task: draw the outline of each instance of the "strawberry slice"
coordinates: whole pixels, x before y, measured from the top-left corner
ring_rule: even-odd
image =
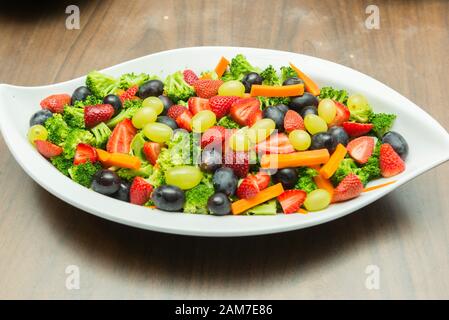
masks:
[[[46,158],[49,159],[56,156],[60,155],[63,151],[64,150],[60,147],[48,141],[44,140],[36,140],[34,141],[37,151]]]
[[[167,112],[167,116],[173,119],[174,120],[176,120],[178,116],[182,114],[183,112],[187,110],[187,108],[181,105],[174,105],[170,107]]]
[[[249,175],[243,179],[236,192],[236,195],[241,199],[248,199],[252,198],[258,194],[262,190],[268,187],[271,179],[269,175],[265,172],[261,171],[255,175]]]
[[[332,202],[339,202],[344,201],[355,198],[360,195],[364,187],[361,181],[357,175],[350,173],[341,181],[335,189],[333,195]]]
[[[285,115],[284,120],[284,128],[287,133],[288,133],[294,130],[304,130],[304,127],[305,128],[303,119],[300,114],[293,110],[288,110]]]
[[[87,144],[81,143],[79,145],[78,143],[75,153],[74,160],[73,164],[76,165],[82,164],[88,162],[88,161],[92,163],[96,162],[98,159],[97,153],[95,148]]]
[[[374,126],[370,123],[364,123],[348,122],[344,122],[342,125],[347,134],[351,137],[358,137],[366,134],[370,132],[373,127]]]
[[[401,158],[396,152],[390,144],[382,144],[380,148],[379,164],[380,164],[381,173],[383,177],[391,177],[397,175],[405,170],[405,163]]]
[[[135,135],[137,131],[132,124],[131,119],[125,119],[116,125],[108,141],[107,146],[107,151],[111,153],[123,153],[127,154],[130,152],[130,148],[131,142]]]
[[[249,178],[256,182],[257,185],[259,190],[260,191],[268,187],[269,184],[271,180],[271,177],[267,172],[261,171],[257,173],[258,174],[248,176]]]
[[[188,107],[190,112],[194,115],[199,112],[202,111],[207,110],[211,110],[210,106],[209,105],[209,101],[210,100],[197,97],[190,97],[188,101]]]
[[[354,160],[360,164],[365,164],[371,156],[374,150],[375,143],[373,137],[365,136],[356,138],[348,143],[347,148],[349,154]]]
[[[238,100],[233,103],[230,110],[230,114],[233,120],[242,126],[247,126],[252,124],[257,120],[262,118],[262,112],[260,109],[260,102],[257,98],[252,97],[248,98],[243,98]]]
[[[153,186],[144,179],[141,177],[135,177],[131,185],[130,190],[130,203],[131,203],[139,205],[143,205],[150,200],[151,194],[153,190]]]
[[[195,73],[195,72],[189,69],[187,69],[183,71],[183,74],[184,80],[187,84],[192,85],[197,81],[199,80],[198,76]]]
[[[176,118],[176,122],[179,128],[182,128],[190,132],[191,131],[192,131],[191,127],[192,117],[192,113],[187,109]]]
[[[285,154],[294,152],[295,150],[293,146],[290,142],[288,136],[284,133],[277,133],[272,135],[267,139],[257,144],[255,148],[258,153],[275,154]]]
[[[220,126],[213,126],[204,132],[201,137],[201,148],[204,148],[203,149],[207,146],[211,144],[214,146],[222,146],[225,140],[226,136],[226,130],[224,127]]]
[[[115,112],[115,110],[112,105],[108,104],[97,104],[99,105],[86,106],[84,109],[84,120],[86,128],[91,128],[102,122],[105,122],[112,118]]]
[[[200,79],[194,83],[193,86],[198,97],[209,99],[218,94],[218,90],[221,85],[224,84],[222,80]]]
[[[218,120],[219,119],[223,117],[229,113],[232,105],[235,101],[239,100],[241,98],[234,96],[213,96],[209,101],[210,108],[216,115]]]
[[[344,105],[341,103],[337,101],[334,101],[335,104],[337,108],[336,111],[336,115],[332,122],[329,125],[329,127],[336,126],[340,126],[345,122],[349,121],[350,116],[350,112],[348,108]]]
[[[69,105],[71,102],[71,96],[67,94],[54,94],[56,95],[51,95],[43,99],[40,103],[41,108],[50,110],[53,113],[63,113],[65,105]]]
[[[139,89],[140,88],[136,85],[134,85],[126,90],[123,94],[122,92],[119,97],[122,102],[126,101],[127,100],[132,100],[138,98],[136,95]]]
[[[277,198],[277,199],[280,203],[283,210],[285,214],[289,214],[298,212],[298,211],[304,202],[307,196],[306,192],[302,190],[287,190],[280,194]]]
[[[234,172],[237,177],[242,178],[246,177],[249,171],[249,156],[247,152],[233,152],[232,150],[228,150],[225,152],[224,159],[224,166],[231,168]]]
[[[143,152],[147,160],[153,165],[155,165],[161,151],[161,146],[159,143],[153,142],[145,142],[143,148]]]

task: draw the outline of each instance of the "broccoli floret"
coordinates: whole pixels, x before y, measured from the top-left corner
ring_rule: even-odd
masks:
[[[376,137],[382,138],[383,135],[391,129],[393,125],[396,118],[396,115],[392,114],[380,113],[374,114],[373,112],[369,118],[368,122],[372,123],[373,127],[372,132],[378,136]]]
[[[273,200],[266,202],[252,208],[245,212],[245,214],[250,215],[276,215],[277,211],[277,209],[276,200]]]
[[[62,144],[67,137],[68,134],[70,129],[66,122],[64,120],[61,114],[54,114],[53,116],[46,120],[45,125],[45,127],[48,133],[48,140],[55,144],[60,145]]]
[[[86,106],[101,104],[103,103],[103,99],[94,95],[88,95],[85,100],[80,101],[80,100],[75,102],[73,106],[74,107],[79,108],[83,108]]]
[[[86,81],[86,85],[96,97],[105,97],[106,95],[114,93],[119,87],[120,80],[111,76],[101,73],[97,71],[91,71],[87,76]]]
[[[114,127],[120,122],[128,118],[132,118],[142,105],[142,102],[138,100],[133,101],[128,103],[129,100],[124,103],[123,109],[116,116],[109,120],[106,124],[109,128],[113,128]]]
[[[263,83],[265,85],[275,86],[276,85],[281,85],[281,83],[276,71],[272,65],[269,65],[265,70],[260,73],[262,74],[260,74],[263,80],[262,84]]]
[[[83,108],[67,106],[64,109],[63,118],[68,125],[72,128],[85,128],[84,115],[84,110]]]
[[[225,116],[220,119],[217,124],[219,126],[221,126],[228,129],[236,129],[240,128],[239,124],[237,123],[228,116]]]
[[[284,66],[280,68],[281,72],[281,78],[280,82],[282,83],[286,80],[290,78],[297,77],[298,77],[297,73],[296,72],[292,67],[288,66]]]
[[[188,107],[188,102],[186,101],[180,100],[176,103],[179,105],[183,105],[182,106]]]
[[[167,96],[176,104],[179,100],[183,100],[187,101],[191,97],[195,95],[195,91],[193,87],[187,84],[184,80],[183,73],[180,71],[170,75],[165,79],[164,86],[164,91]]]
[[[92,134],[93,133],[95,141],[94,144],[97,148],[104,148],[112,132],[108,126],[103,122],[102,122],[91,129]]]
[[[367,102],[366,104],[362,106],[358,106],[348,105],[348,108],[350,112],[350,119],[357,122],[364,123],[368,122],[370,117],[371,116],[373,112],[371,107]]]
[[[80,143],[93,144],[94,140],[95,140],[93,134],[90,132],[86,130],[80,129],[74,129],[69,132],[65,141],[63,145],[63,154],[67,159],[71,159],[74,157],[77,145]]]
[[[350,158],[344,158],[340,163],[339,167],[331,178],[331,182],[332,182],[334,186],[339,186],[338,185],[348,174],[352,173],[358,176],[361,181],[364,185],[366,185],[370,178],[369,173],[370,170],[365,170],[365,171],[358,167],[354,160]]]
[[[261,69],[256,67],[253,67],[248,61],[244,55],[240,54],[238,54],[232,59],[230,64],[229,71],[225,73],[222,77],[223,82],[224,81],[235,80],[242,80],[245,75],[251,72],[261,73]]]
[[[102,167],[99,163],[95,163],[88,162],[81,164],[72,166],[68,170],[69,175],[73,181],[74,181],[85,187],[89,188],[91,186],[92,180],[93,175],[97,172],[102,169]]]
[[[203,214],[208,214],[207,203],[209,197],[213,195],[215,191],[214,190],[211,180],[212,175],[208,174],[209,175],[205,175],[200,184],[193,188],[185,192],[186,200],[184,207],[184,212],[188,213]]]
[[[116,172],[119,177],[125,180],[131,181],[134,177],[138,176],[140,177],[147,178],[151,176],[153,172],[153,167],[152,165],[148,163],[143,163],[139,169],[128,169],[122,168],[117,171]]]
[[[361,167],[360,171],[361,169],[362,176],[367,176],[366,182],[376,179],[381,177],[381,173],[379,159],[381,142],[382,141],[378,140],[374,149],[373,153],[366,163],[362,166]]]
[[[299,168],[298,169],[298,180],[295,186],[295,189],[302,190],[308,193],[312,192],[318,188],[313,178],[318,175],[318,174],[317,170],[311,168],[305,167],[301,167]]]
[[[324,87],[320,89],[320,95],[319,97],[321,100],[327,98],[334,100],[346,105],[348,98],[348,94],[346,90],[341,90],[335,89],[331,87]]]
[[[260,103],[262,109],[265,109],[267,107],[281,104],[288,105],[290,102],[290,98],[286,97],[268,97],[258,96],[257,98],[259,99]]]
[[[62,155],[58,155],[60,156],[52,157],[50,160],[53,165],[62,173],[67,176],[69,176],[69,171],[67,170],[73,166],[73,162],[71,159],[67,159]]]
[[[119,80],[119,86],[120,88],[125,90],[135,85],[140,86],[144,83],[148,81],[153,79],[157,79],[159,77],[154,76],[150,76],[149,74],[142,73],[138,74],[132,73],[128,73],[122,75]]]
[[[154,167],[153,170],[152,174],[150,176],[147,180],[154,188],[156,188],[160,186],[165,184],[165,177],[164,173],[160,167]],[[160,157],[159,155],[159,157],[158,160]]]

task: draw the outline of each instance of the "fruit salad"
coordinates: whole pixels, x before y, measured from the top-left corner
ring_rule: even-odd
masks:
[[[393,177],[403,172],[409,146],[401,134],[392,130],[396,114],[376,113],[364,95],[330,87],[320,87],[294,64],[290,63],[278,69],[270,65],[263,68],[253,65],[241,53],[231,59],[220,58],[214,70],[180,70],[163,78],[145,73],[127,73],[117,78],[94,70],[87,75],[84,86],[78,87],[71,93],[56,93],[44,98],[40,103],[41,109],[31,116],[28,140],[57,170],[77,183],[103,195],[137,205],[166,211],[218,215],[260,215],[306,213],[322,210],[333,204],[354,199],[363,193],[387,185],[383,183],[366,184],[376,179]]]

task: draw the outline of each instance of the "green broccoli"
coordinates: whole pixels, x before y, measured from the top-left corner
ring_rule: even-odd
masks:
[[[66,139],[63,145],[63,154],[67,159],[71,159],[74,157],[77,145],[80,143],[93,144],[94,140],[95,140],[93,134],[87,130],[79,129],[75,129],[71,130],[68,134]]]
[[[281,104],[288,105],[290,102],[290,98],[286,97],[266,97],[260,96],[256,98],[258,98],[260,102],[261,108],[264,109],[270,106],[273,106]]]
[[[46,120],[45,125],[44,125],[48,133],[48,140],[53,143],[59,145],[61,145],[67,137],[68,134],[70,129],[66,122],[64,120],[62,115],[60,114],[54,114],[53,116]]]
[[[134,177],[138,176],[140,177],[147,178],[151,176],[153,172],[153,167],[151,164],[147,163],[143,163],[139,169],[130,169],[122,168],[116,171],[117,175],[121,178],[125,180],[131,181]]]
[[[368,122],[373,112],[371,106],[367,103],[360,105],[355,106],[357,105],[348,104],[348,108],[350,112],[350,120],[352,120],[360,123],[364,123]]]
[[[280,82],[282,83],[286,80],[290,78],[297,77],[298,77],[297,73],[296,72],[292,67],[288,66],[284,66],[280,68],[281,72],[281,78]]]
[[[389,131],[392,127],[396,118],[396,115],[392,114],[380,113],[376,113],[378,114],[373,113],[369,118],[368,122],[373,124],[373,127],[372,132],[378,136],[376,137],[382,138],[385,133]]]
[[[252,66],[248,61],[244,55],[240,54],[238,54],[232,59],[230,64],[229,71],[225,73],[222,77],[223,82],[224,81],[235,80],[242,80],[245,75],[251,72],[261,73],[261,69]]]
[[[84,115],[84,110],[83,108],[67,106],[64,109],[63,118],[68,125],[72,128],[85,128]]]
[[[148,74],[142,73],[138,74],[132,73],[127,73],[122,75],[119,79],[119,86],[120,88],[125,90],[135,85],[140,86],[144,83],[150,80],[154,79],[158,79],[159,78],[155,76],[151,76]]]
[[[86,106],[101,104],[103,103],[103,98],[95,96],[94,94],[87,96],[86,99],[77,101],[73,104],[73,107],[79,108],[83,108]]]
[[[184,205],[184,212],[188,213],[203,214],[208,214],[207,203],[209,197],[213,195],[215,191],[211,180],[212,175],[208,174],[205,175],[200,184],[193,188],[185,192],[186,201]]]
[[[346,105],[348,98],[348,94],[346,90],[341,90],[335,89],[331,87],[324,87],[320,89],[320,95],[319,97],[321,100],[327,98],[334,100]]]
[[[346,158],[341,161],[339,166],[334,174],[331,178],[331,182],[332,182],[334,186],[339,186],[338,185],[348,174],[352,173],[358,176],[361,181],[363,185],[366,185],[370,180],[374,178],[375,170],[372,166],[377,165],[372,161],[365,169],[358,167],[354,160],[350,158]],[[373,174],[373,178],[370,177],[370,174]]]
[[[248,210],[243,214],[250,215],[276,215],[277,211],[277,209],[276,200],[270,200],[270,201],[263,203]]]
[[[88,188],[91,186],[93,175],[97,172],[102,169],[102,167],[99,163],[95,163],[88,162],[81,164],[72,166],[68,170],[69,175],[73,181],[74,181],[83,186]]]
[[[176,103],[179,105],[183,105],[182,106],[188,107],[188,102],[186,101],[180,100]]]
[[[298,168],[298,180],[295,186],[295,189],[302,190],[308,193],[312,192],[318,188],[313,178],[318,175],[318,174],[317,170],[306,167],[302,167]]]
[[[94,136],[95,141],[94,144],[97,148],[104,148],[112,132],[108,126],[103,122],[101,122],[101,123],[92,128],[91,131]]]
[[[236,129],[240,128],[240,125],[233,120],[228,116],[224,116],[226,117],[222,117],[218,122],[217,125],[229,129]]]
[[[129,105],[126,101],[123,109],[116,116],[109,120],[106,124],[109,128],[113,128],[114,127],[120,122],[128,118],[128,119],[132,118],[142,105],[142,103],[140,102],[131,104],[130,102]]]
[[[73,166],[73,162],[72,159],[67,159],[62,155],[58,155],[60,156],[52,157],[50,160],[53,165],[54,166],[62,173],[67,176],[69,176],[69,171],[67,170]]]
[[[366,163],[361,166],[362,177],[363,176],[367,176],[366,182],[376,179],[381,177],[381,173],[379,160],[380,152],[381,141],[379,139],[376,143],[375,149],[374,149],[373,153]]]
[[[276,71],[272,65],[269,65],[265,70],[260,73],[262,74],[260,74],[263,80],[262,84],[263,83],[265,85],[275,86],[276,85],[281,85],[281,82],[278,76]]]
[[[170,75],[165,79],[164,86],[164,90],[166,95],[176,104],[180,99],[186,101],[191,97],[195,95],[195,91],[193,87],[187,84],[184,80],[183,73],[179,71]]]
[[[104,97],[109,94],[112,94],[119,88],[120,80],[113,77],[96,71],[91,71],[87,76],[86,81],[86,85],[96,97]]]
[[[163,170],[159,167],[154,167],[153,170],[152,174],[150,176],[147,180],[154,188],[156,188],[160,186],[165,184],[165,176]],[[161,156],[159,156],[158,161],[160,157]]]

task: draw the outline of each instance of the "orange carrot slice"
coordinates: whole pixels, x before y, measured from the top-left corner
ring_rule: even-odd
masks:
[[[298,85],[280,86],[256,85],[252,85],[250,94],[254,97],[256,96],[275,97],[281,97],[298,96],[303,95],[304,91],[304,84],[296,84]]]
[[[368,187],[363,189],[363,192],[367,192],[381,188],[392,184],[398,181],[396,180],[392,180],[394,181],[387,182],[379,185]]]
[[[278,183],[259,192],[255,197],[248,199],[242,199],[234,202],[231,206],[233,215],[237,215],[251,208],[278,196],[284,192],[284,190],[281,183]]]
[[[306,91],[316,96],[317,96],[320,94],[320,90],[317,84],[310,78],[294,65],[290,62],[290,65],[294,70],[297,73],[298,77],[304,81],[304,83]]]
[[[96,149],[99,160],[103,165],[107,167],[116,166],[121,168],[138,169],[140,168],[141,162],[139,158],[131,155],[120,153],[110,153],[100,149]]]
[[[320,175],[326,179],[329,179],[335,172],[338,168],[341,162],[344,158],[346,156],[347,152],[346,148],[341,144],[338,144],[338,146],[329,159],[329,160],[320,170]]]
[[[289,167],[308,166],[312,166],[322,164],[328,162],[330,156],[327,149],[317,149],[319,150],[304,151],[287,154],[266,154],[262,156],[261,163],[261,168],[284,168]]]
[[[221,57],[221,58],[217,65],[215,69],[215,71],[219,78],[223,77],[222,76],[225,72],[229,64],[229,62],[225,57]]]

